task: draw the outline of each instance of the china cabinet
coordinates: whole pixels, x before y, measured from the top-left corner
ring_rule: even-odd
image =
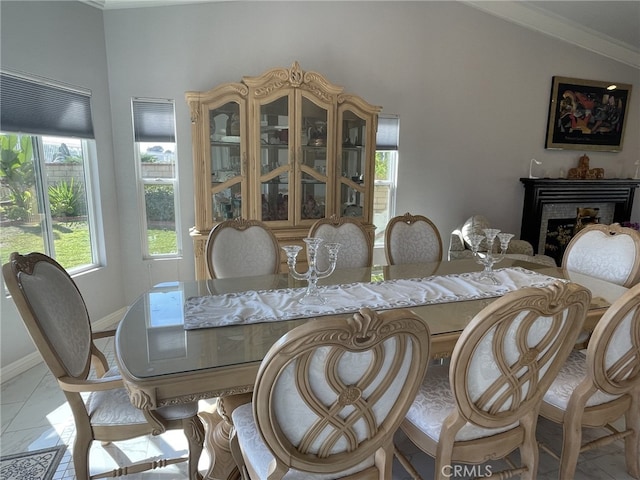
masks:
[[[197,279],[207,278],[205,247],[207,236],[216,223],[239,216],[263,221],[273,230],[280,245],[293,244],[304,246],[302,239],[317,219],[334,215],[359,217],[372,233],[374,166],[378,107],[370,104],[357,96],[344,93],[342,88],[331,83],[319,73],[302,70],[295,61],[290,68],[273,68],[256,77],[243,77],[241,82],[224,84],[205,92],[186,92],[186,100],[191,110],[195,192],[195,225],[190,232],[194,242]],[[286,266],[286,258],[283,254],[283,272]]]

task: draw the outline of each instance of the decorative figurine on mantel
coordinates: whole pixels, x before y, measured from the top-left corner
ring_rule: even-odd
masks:
[[[568,172],[568,179],[604,179],[604,168],[596,168],[590,169],[589,164],[590,158],[585,154],[579,158],[579,159],[577,168],[570,168]]]

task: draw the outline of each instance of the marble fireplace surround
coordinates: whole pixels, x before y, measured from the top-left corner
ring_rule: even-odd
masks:
[[[590,208],[599,208],[599,223],[609,223],[629,221],[633,204],[635,190],[640,184],[640,180],[634,179],[542,179],[520,178],[525,187],[525,191],[520,238],[531,243],[536,254],[544,254],[548,222],[554,219],[575,218],[577,207]]]

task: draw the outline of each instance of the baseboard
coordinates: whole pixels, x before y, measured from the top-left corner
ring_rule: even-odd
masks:
[[[92,324],[92,331],[98,331],[110,328],[112,328],[118,324],[123,317],[128,308],[124,307],[101,319],[93,323]]]
[[[21,374],[42,362],[42,358],[39,352],[35,351],[18,360],[0,368],[0,377],[3,383]],[[121,320],[127,308],[123,308],[93,323],[91,328],[95,331],[98,331],[111,328]]]
[[[42,356],[36,351],[8,365],[0,367],[0,377],[3,383],[17,376],[42,362]]]

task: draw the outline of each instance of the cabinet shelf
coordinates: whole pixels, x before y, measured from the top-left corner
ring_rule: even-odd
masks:
[[[302,149],[306,151],[326,151],[327,146],[319,146],[309,145],[306,145],[302,146]]]
[[[287,149],[289,145],[287,144],[282,143],[278,144],[273,144],[261,143],[261,148],[264,149]]]

